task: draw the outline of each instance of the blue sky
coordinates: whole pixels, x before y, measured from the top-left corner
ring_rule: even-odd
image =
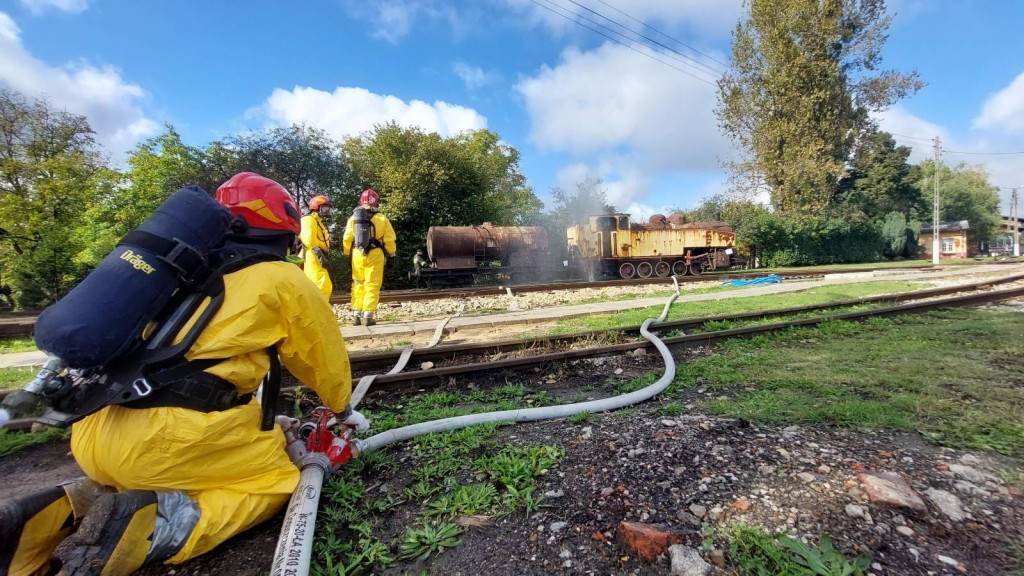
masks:
[[[300,121],[320,126],[339,139],[390,119],[446,133],[487,126],[521,151],[523,170],[542,199],[552,186],[572,187],[587,176],[604,178],[612,202],[641,216],[672,206],[690,207],[704,195],[726,189],[725,174],[718,161],[733,153],[713,118],[714,90],[710,85],[612,42],[526,0],[326,0],[315,2],[146,2],[122,0],[4,0],[0,2],[0,85],[31,94],[45,94],[56,104],[87,115],[114,159],[141,139],[159,132],[164,121],[173,124],[190,144],[199,144],[247,129]],[[889,0],[894,18],[883,66],[920,72],[928,87],[878,117],[881,125],[915,148],[915,159],[929,155],[931,137],[942,137],[947,162],[983,163],[998,186],[1024,185],[1024,155],[965,155],[957,152],[1024,151],[1024,1]],[[580,4],[641,30],[609,4],[705,53],[704,57],[662,36],[660,40],[693,58],[677,62],[675,54],[657,56],[708,81],[711,75],[690,66],[716,70],[728,59],[731,30],[742,13],[740,0],[575,0],[537,0],[600,20]]]

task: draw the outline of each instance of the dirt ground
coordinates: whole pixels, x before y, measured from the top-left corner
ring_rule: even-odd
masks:
[[[485,529],[466,532],[461,545],[423,562],[402,562],[380,574],[493,575],[548,574],[669,574],[667,559],[645,565],[614,542],[620,520],[663,524],[685,534],[685,544],[705,551],[726,546],[721,534],[736,523],[752,524],[799,538],[816,539],[825,533],[833,534],[837,547],[849,556],[870,555],[875,576],[952,574],[1005,575],[1013,561],[1008,543],[1024,540],[1024,501],[1019,490],[1000,479],[999,472],[1009,464],[996,457],[940,448],[925,442],[920,435],[857,431],[822,425],[775,427],[716,417],[696,409],[694,403],[711,398],[711,393],[696,387],[673,399],[686,407],[680,415],[664,415],[665,400],[656,400],[623,411],[593,416],[587,422],[550,421],[499,428],[499,445],[549,444],[565,449],[565,457],[542,477],[537,494],[546,494],[542,508],[529,517],[519,511]],[[238,575],[267,574],[281,520],[280,516],[202,557],[175,567],[148,567],[142,575]],[[9,487],[0,500],[78,474],[65,441],[31,448],[0,462],[0,473]],[[602,386],[657,369],[655,358],[628,356],[582,361],[562,371],[557,385],[544,388],[566,399],[602,394]],[[958,496],[966,518],[955,522],[926,496],[927,510],[918,512],[868,502],[857,474],[873,470],[901,474],[921,495],[934,488]],[[374,496],[400,495],[410,480],[407,465],[395,471],[363,480],[376,487]],[[491,374],[473,381],[482,389],[513,379],[539,389],[547,378],[533,372]],[[399,507],[390,514],[395,533],[415,517],[411,507]],[[390,449],[399,462],[406,460],[410,446]],[[366,400],[369,408],[388,396],[377,391]],[[707,354],[700,350],[680,353],[680,361],[688,354]]]

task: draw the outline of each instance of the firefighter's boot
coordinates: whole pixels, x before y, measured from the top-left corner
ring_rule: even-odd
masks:
[[[363,314],[363,321],[364,325],[368,326],[372,326],[376,324],[376,320],[375,320],[373,312],[365,311]]]
[[[0,504],[0,574],[45,574],[50,572],[52,555],[58,544],[74,530],[98,497],[110,490],[87,478],[83,478],[46,489]]]
[[[353,325],[358,326],[362,323],[362,312],[358,310],[354,310],[351,317]]]

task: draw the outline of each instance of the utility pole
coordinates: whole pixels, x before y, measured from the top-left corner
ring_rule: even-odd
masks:
[[[940,264],[940,249],[941,247],[939,230],[940,226],[939,213],[940,209],[939,186],[939,174],[940,170],[939,161],[940,140],[937,135],[934,140],[934,199],[933,222],[932,260],[934,265]]]
[[[1013,255],[1016,257],[1020,256],[1020,246],[1019,225],[1017,203],[1018,199],[1017,188],[1012,188],[1010,216],[1013,226]]]

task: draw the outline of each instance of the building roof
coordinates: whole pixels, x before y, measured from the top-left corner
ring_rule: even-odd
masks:
[[[969,223],[966,219],[961,221],[945,222],[941,222],[939,228],[940,232],[958,232],[970,229],[969,228]],[[922,223],[921,233],[932,233],[932,223]]]

